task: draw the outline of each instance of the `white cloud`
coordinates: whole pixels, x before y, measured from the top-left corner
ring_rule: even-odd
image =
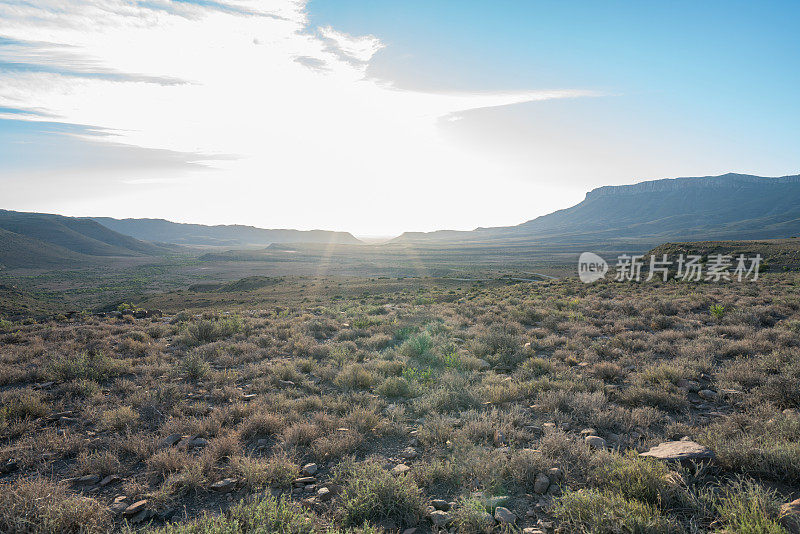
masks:
[[[64,122],[109,129],[108,141],[146,148],[195,154],[218,172],[153,170],[145,177],[120,168],[117,189],[78,203],[58,204],[58,188],[69,186],[70,175],[53,177],[53,198],[40,200],[36,207],[121,216],[156,216],[201,222],[240,222],[267,226],[336,228],[371,233],[508,223],[508,203],[520,206],[521,198],[511,199],[502,186],[514,187],[514,178],[501,159],[450,144],[436,126],[443,117],[454,121],[467,110],[538,100],[584,96],[592,93],[574,90],[447,94],[404,91],[365,76],[368,62],[383,45],[375,36],[351,36],[331,28],[308,28],[305,2],[287,0],[222,2],[199,5],[161,0],[134,3],[121,0],[38,0],[34,3],[0,0],[0,36],[20,42],[0,52],[0,61],[13,59],[47,68],[0,72],[0,107],[36,110]],[[29,120],[54,120],[40,115],[14,115]],[[217,154],[236,155],[237,159],[216,160]]]

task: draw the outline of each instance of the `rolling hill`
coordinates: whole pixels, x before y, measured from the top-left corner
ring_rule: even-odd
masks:
[[[0,209],[0,265],[9,268],[36,268],[56,266],[78,262],[91,262],[104,257],[147,256],[156,256],[174,252],[177,247],[146,242],[115,232],[92,220],[50,214],[19,212]]]
[[[322,243],[357,244],[362,243],[349,233],[317,230],[304,231],[287,229],[265,229],[242,225],[219,225],[213,226],[197,224],[177,223],[161,219],[118,219],[96,216],[93,220],[114,231],[146,241],[163,242],[185,245],[220,246],[264,246],[274,243]]]
[[[479,228],[472,231],[441,231],[426,233],[404,233],[395,242],[416,243],[456,243],[477,242],[501,244],[534,243],[543,245],[572,243],[579,244],[624,242],[638,245],[644,249],[668,241],[726,240],[785,238],[800,234],[800,175],[769,178],[731,173],[719,176],[669,179],[650,181],[624,186],[606,186],[591,190],[580,204],[511,227]]]

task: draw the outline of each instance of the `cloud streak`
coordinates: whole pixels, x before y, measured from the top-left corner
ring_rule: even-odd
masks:
[[[503,175],[502,162],[456,148],[444,139],[437,125],[442,118],[454,119],[470,110],[543,100],[592,96],[588,91],[566,90],[447,94],[400,90],[384,80],[370,79],[366,74],[369,61],[385,46],[375,35],[352,36],[330,27],[309,28],[305,3],[293,0],[183,1],[41,0],[34,3],[0,0],[0,115],[33,121],[46,120],[86,126],[106,134],[99,140],[144,149],[198,155],[178,182],[200,185],[179,194],[184,201],[176,216],[195,220],[211,204],[224,202],[227,207],[215,209],[215,219],[266,225],[373,227],[376,233],[399,227],[404,208],[376,209],[363,206],[369,198],[384,196],[400,203],[416,201],[422,191],[433,198],[452,196],[453,187],[478,187],[487,176]],[[117,198],[106,195],[103,206],[118,206],[131,198],[127,186],[175,183],[175,168],[168,169],[170,174],[126,177]],[[195,175],[192,167],[200,162],[218,170],[217,180],[247,196],[221,193],[207,174]],[[150,204],[152,210],[176,211],[175,202],[166,197]],[[265,214],[258,199],[285,199]],[[236,159],[209,158],[203,154],[232,154]],[[77,137],[97,142],[98,136],[73,133]],[[392,224],[368,218],[392,218]],[[434,219],[422,217],[427,228]],[[427,211],[436,204],[424,202]]]

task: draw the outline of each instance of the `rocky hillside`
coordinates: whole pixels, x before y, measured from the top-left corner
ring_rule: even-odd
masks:
[[[512,227],[480,228],[470,232],[443,231],[428,233],[405,233],[397,240],[403,242],[488,242],[505,243],[532,242],[543,243],[578,243],[621,242],[640,243],[644,249],[666,241],[729,240],[786,238],[800,234],[800,175],[770,178],[738,174],[726,174],[721,176],[656,180],[623,186],[606,186],[590,191],[582,202],[570,208],[551,213]]]

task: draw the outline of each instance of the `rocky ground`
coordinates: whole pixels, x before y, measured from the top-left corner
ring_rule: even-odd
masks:
[[[0,529],[4,532],[93,532],[143,530],[162,532],[486,532],[519,530],[528,534],[558,532],[800,532],[800,306],[800,279],[794,274],[770,274],[756,282],[715,284],[661,283],[584,285],[575,280],[376,291],[345,298],[333,289],[311,292],[297,280],[297,298],[256,310],[147,313],[130,306],[104,317],[77,315],[45,321],[0,321]]]

